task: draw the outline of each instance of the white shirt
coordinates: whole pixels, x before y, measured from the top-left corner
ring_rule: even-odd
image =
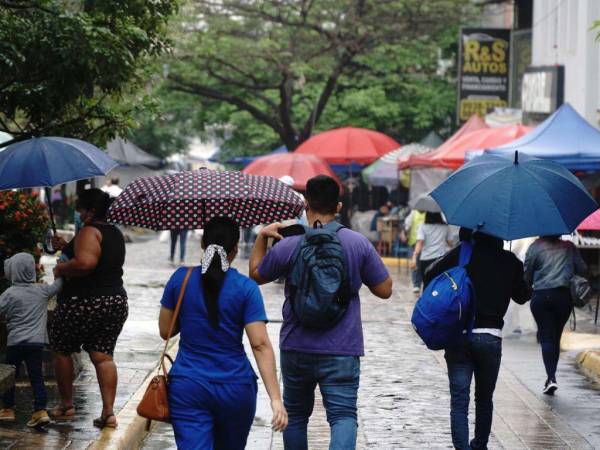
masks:
[[[424,261],[437,259],[442,256],[448,251],[449,229],[448,225],[442,224],[426,224],[424,223],[419,226],[417,233],[417,240],[423,241],[423,247],[419,258]]]
[[[101,190],[107,193],[108,193],[111,198],[115,198],[119,196],[122,192],[123,190],[117,185],[111,185],[109,186],[102,186]]]

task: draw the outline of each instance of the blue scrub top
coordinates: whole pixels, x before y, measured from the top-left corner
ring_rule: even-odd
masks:
[[[218,302],[219,326],[216,330],[209,324],[208,315],[203,296],[201,268],[195,266],[189,279],[179,316],[180,334],[179,350],[174,365],[169,374],[174,377],[180,376],[220,383],[255,383],[256,376],[247,357],[242,341],[244,328],[247,324],[259,321],[268,322],[262,297],[257,283],[232,268],[226,273]],[[180,268],[172,275],[165,288],[161,303],[165,307],[174,311],[187,268]]]

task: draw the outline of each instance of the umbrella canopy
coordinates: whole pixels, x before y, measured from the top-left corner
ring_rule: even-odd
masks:
[[[588,231],[596,231],[600,230],[600,210],[597,210],[586,218],[577,226],[577,230]]]
[[[382,133],[375,131],[361,128],[346,127],[331,130],[317,134],[306,141],[297,148],[296,152],[302,154],[312,154],[320,157],[331,164],[349,164],[353,163],[364,164],[370,164],[388,152],[400,147],[400,144],[393,139]]]
[[[543,160],[516,153],[512,158],[501,156],[485,154],[469,163],[453,174],[431,193],[446,216],[448,223],[473,229],[507,240],[544,235],[558,235],[571,233],[583,219],[599,207],[577,178],[562,166],[551,161]]]
[[[120,164],[132,166],[140,165],[155,169],[161,168],[162,163],[161,159],[154,156],[146,152],[128,140],[120,138],[116,138],[106,144],[106,146],[108,155]]]
[[[367,167],[362,172],[362,177],[364,182],[373,186],[382,186],[392,190],[398,187],[399,178],[398,163],[401,160],[407,160],[412,154],[422,154],[431,151],[431,148],[417,143],[412,143],[407,145],[386,154]]]
[[[556,111],[530,133],[508,144],[488,150],[493,154],[513,154],[517,149],[520,153],[544,159],[550,159],[563,165],[573,171],[586,170],[584,171],[600,170],[600,131],[590,124],[566,102]]]
[[[489,148],[511,142],[518,138],[527,134],[532,128],[520,125],[509,125],[504,127],[494,128],[486,128],[470,132],[451,142],[447,142],[434,151],[424,155],[412,157],[407,163],[401,164],[401,167],[409,166],[432,167],[440,167],[456,169],[463,165],[465,161],[465,154],[470,151]]]
[[[284,153],[282,154],[274,154],[262,157],[257,159],[248,165],[242,172],[247,174],[267,176],[271,176],[277,178],[287,175],[293,178],[294,182],[292,188],[299,190],[306,190],[306,185],[309,179],[319,175],[327,175],[335,179],[341,187],[341,183],[336,175],[325,161],[315,155],[292,153]]]
[[[436,213],[437,212],[441,212],[440,206],[437,203],[429,194],[423,194],[418,197],[415,201],[410,204],[411,208],[419,211]]]
[[[109,222],[131,225],[157,230],[186,229],[202,229],[210,219],[220,216],[230,217],[243,227],[295,218],[299,216],[304,207],[304,202],[292,189],[275,178],[250,175],[239,172],[216,171],[202,169],[195,171],[180,172],[172,175],[141,178],[129,184],[109,209]]]
[[[56,137],[43,137],[35,138],[9,145],[4,151],[0,152],[0,190],[19,188],[51,187],[64,183],[92,177],[103,176],[119,164],[101,150],[89,143],[76,139]]]

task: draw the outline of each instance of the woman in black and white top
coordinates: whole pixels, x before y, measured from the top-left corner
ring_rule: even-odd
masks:
[[[452,244],[449,227],[444,220],[441,213],[427,212],[424,223],[419,226],[417,233],[417,241],[410,265],[411,269],[417,268],[417,261],[422,280],[428,267],[447,252]]]

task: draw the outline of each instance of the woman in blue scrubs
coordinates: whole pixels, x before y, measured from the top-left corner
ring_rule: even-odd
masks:
[[[271,403],[273,414],[272,425],[274,430],[281,431],[287,426],[287,413],[283,405],[277,378],[274,352],[266,330],[267,319],[262,296],[256,283],[230,266],[237,253],[240,234],[238,225],[229,218],[214,218],[205,226],[202,244],[205,251],[201,266],[194,268],[188,283],[178,319],[178,327],[174,333],[180,332],[179,349],[176,360],[169,374],[169,407],[177,445],[179,449],[220,450],[244,449],[256,410],[257,378],[245,353],[242,338],[245,330]],[[159,321],[160,334],[165,339],[187,269],[181,267],[173,275],[165,287]]]

